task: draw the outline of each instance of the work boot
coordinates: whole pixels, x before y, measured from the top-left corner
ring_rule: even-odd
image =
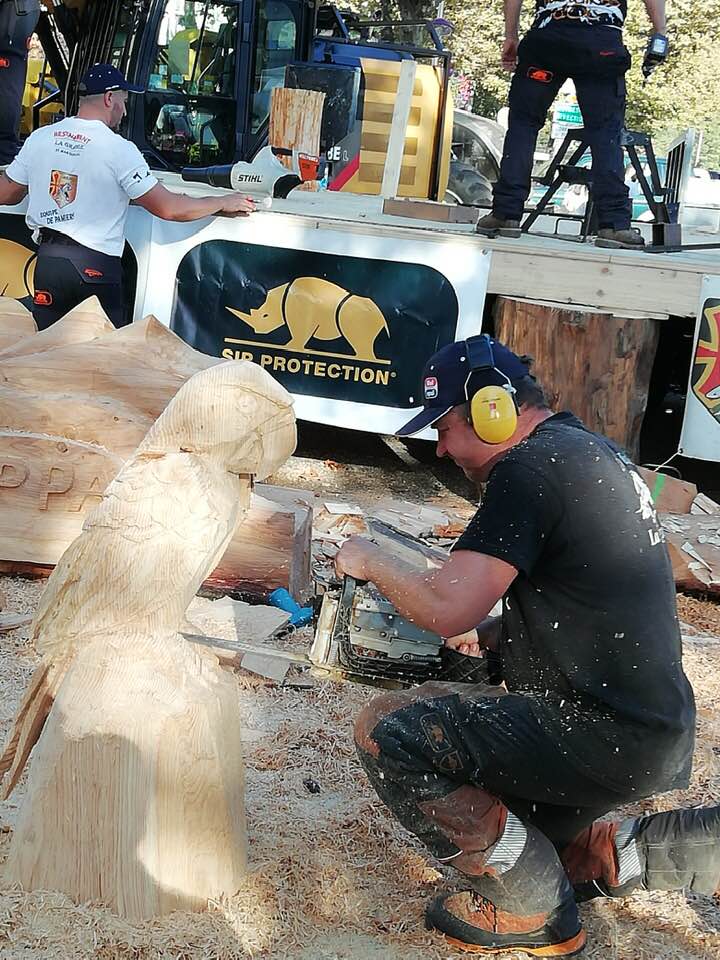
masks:
[[[485,873],[479,875],[465,874],[470,890],[444,895],[432,901],[426,910],[426,926],[441,932],[451,944],[471,952],[491,954],[509,950],[521,950],[537,956],[550,957],[573,956],[582,950],[586,937],[582,929],[572,888],[550,840],[533,826],[522,822],[508,811],[505,827],[499,840],[485,852]],[[452,862],[455,867],[462,858],[457,857]]]
[[[499,236],[510,238],[519,238],[521,234],[520,224],[519,220],[504,219],[496,216],[492,212],[479,220],[476,226],[476,231],[478,234],[492,238]]]
[[[646,245],[639,229],[635,228],[622,229],[604,228],[600,228],[595,243],[596,247],[620,249],[629,249],[636,250],[641,249]]]
[[[586,941],[586,935],[580,924],[575,903],[567,900],[550,914],[529,916],[516,915],[499,910],[489,899],[472,890],[444,895],[432,901],[426,910],[426,927],[443,933],[448,943],[468,952],[488,954],[517,950],[539,957],[570,957],[581,953]]]
[[[708,896],[720,893],[720,806],[706,808],[686,809],[628,819],[619,824],[599,823],[583,832],[563,854],[563,861],[575,891],[576,901],[581,902],[598,896],[624,897],[637,890],[682,890]]]

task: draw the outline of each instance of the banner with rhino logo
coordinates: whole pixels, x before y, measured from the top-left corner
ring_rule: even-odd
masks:
[[[293,393],[407,409],[417,406],[419,375],[426,358],[441,346],[454,340],[458,321],[458,302],[452,285],[442,273],[426,265],[265,246],[224,240],[209,240],[189,250],[179,265],[170,327],[194,347],[208,354],[257,361]]]
[[[36,260],[36,248],[23,217],[11,214],[0,214],[0,296],[16,299],[23,303],[27,308],[31,310],[34,291],[34,272]]]

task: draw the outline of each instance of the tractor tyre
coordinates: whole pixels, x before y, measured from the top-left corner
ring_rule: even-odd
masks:
[[[446,192],[446,202],[462,204],[492,205],[492,184],[486,177],[469,164],[458,161],[452,161],[450,165],[449,180]]]

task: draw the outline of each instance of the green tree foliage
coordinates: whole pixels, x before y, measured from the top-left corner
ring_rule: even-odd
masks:
[[[677,133],[692,125],[703,131],[702,163],[707,167],[720,169],[720,71],[717,67],[718,39],[720,32],[720,0],[668,0],[668,33],[671,44],[671,58],[665,66],[658,68],[648,83],[644,84],[640,67],[651,28],[642,0],[629,0],[629,13],[625,41],[633,56],[633,66],[628,78],[628,126],[652,134],[660,155]],[[450,42],[456,68],[471,78],[475,91],[473,111],[492,118],[506,102],[510,76],[500,68],[500,50],[504,29],[502,0],[445,0],[442,14],[454,24],[455,30]],[[356,5],[366,16],[382,11],[384,16],[431,17],[434,11],[432,0],[357,0]],[[532,20],[534,0],[525,0],[522,27],[527,28]]]

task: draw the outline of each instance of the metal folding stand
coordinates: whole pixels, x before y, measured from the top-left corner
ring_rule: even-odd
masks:
[[[590,147],[583,128],[575,128],[568,131],[563,142],[543,176],[535,178],[535,182],[548,188],[532,212],[525,219],[522,225],[523,232],[528,232],[541,216],[554,212],[546,210],[562,185],[582,185],[587,188],[588,198],[584,214],[554,214],[558,219],[580,222],[580,233],[576,236],[563,236],[556,233],[556,238],[583,243],[597,232],[597,214],[593,191],[592,170],[578,166],[580,160]],[[661,182],[651,138],[640,132],[623,130],[622,146],[627,155],[653,218],[652,227],[652,244],[644,249],[651,251],[661,249],[666,253],[681,249],[681,225],[677,222],[678,203],[666,203],[666,189]],[[649,179],[645,172],[646,165],[649,171]],[[644,161],[639,152],[644,152]]]
[[[581,223],[580,234],[576,236],[554,235],[558,238],[581,243],[586,242],[591,234],[595,206],[592,191],[591,170],[577,166],[588,147],[583,128],[570,129],[543,176],[533,178],[535,182],[547,188],[535,208],[524,220],[521,228],[526,234],[540,217],[549,212],[560,219]],[[588,187],[588,198],[584,215],[564,213],[555,214],[547,209],[562,186],[580,183]],[[574,144],[578,144],[569,156],[567,156]]]

